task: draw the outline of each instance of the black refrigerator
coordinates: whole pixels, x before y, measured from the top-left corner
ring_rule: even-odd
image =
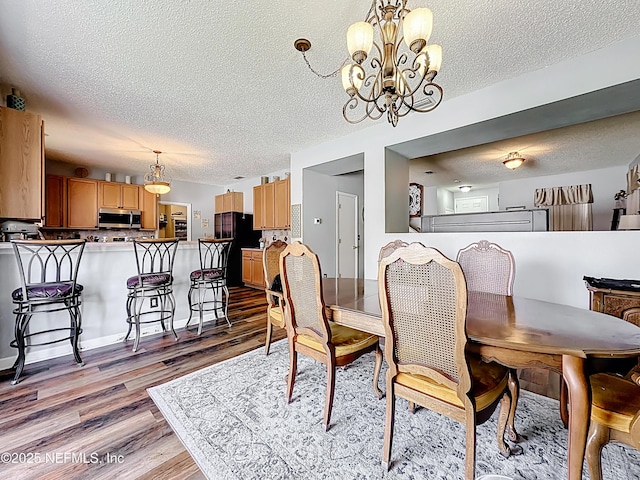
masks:
[[[258,247],[262,232],[258,230],[253,230],[253,215],[236,212],[226,212],[224,213],[216,213],[214,217],[214,232],[215,238],[234,238],[229,256],[227,272],[227,285],[232,286],[237,286],[242,285],[242,254],[241,249],[245,247]]]

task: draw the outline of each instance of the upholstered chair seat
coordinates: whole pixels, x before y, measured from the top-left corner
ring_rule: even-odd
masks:
[[[146,274],[142,274],[140,277],[137,275],[127,278],[127,288],[135,288],[139,286],[140,278],[142,279],[142,287],[153,286],[159,286],[171,283],[173,280],[170,274],[163,273],[150,273]]]
[[[472,379],[472,387],[470,394],[475,400],[476,408],[481,411],[488,407],[502,397],[507,386],[509,373],[508,369],[496,363],[486,363],[475,357],[469,355],[468,362]],[[458,396],[457,391],[419,374],[399,373],[396,379],[397,383],[422,393],[442,400],[458,407],[464,408],[464,404]]]
[[[199,269],[191,272],[190,277],[191,280],[199,280],[204,278],[204,280],[210,280],[219,279],[224,276],[224,269],[220,268],[212,268],[210,269]]]
[[[349,355],[376,344],[378,341],[378,337],[361,331],[337,324],[331,321],[328,322],[331,332],[331,342],[335,348],[335,353],[336,357],[340,357]],[[298,342],[324,354],[325,350],[321,342],[308,335],[300,334],[297,338]]]
[[[27,286],[27,299],[33,299],[62,298],[71,294],[78,295],[83,291],[83,286],[78,284],[75,285],[75,290],[72,282],[50,282],[37,285],[33,285]],[[13,300],[18,301],[23,301],[23,288],[17,288],[12,293]]]

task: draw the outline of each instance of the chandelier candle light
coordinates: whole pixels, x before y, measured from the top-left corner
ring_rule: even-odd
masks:
[[[144,177],[144,187],[146,191],[156,194],[167,194],[170,190],[170,179],[165,174],[165,166],[159,164],[159,155],[163,152],[155,150],[152,152],[156,154],[156,163],[151,165],[150,166],[150,171]]]
[[[442,60],[442,49],[439,45],[427,43],[431,34],[433,18],[432,12],[427,8],[406,9],[406,0],[374,0],[365,21],[355,23],[347,30],[347,45],[352,62],[344,65],[341,72],[342,84],[349,97],[343,108],[343,116],[349,122],[355,124],[367,118],[378,120],[385,112],[389,122],[395,127],[399,119],[411,111],[428,112],[436,108],[442,101],[443,89],[433,81],[440,68]],[[304,54],[312,45],[307,39],[298,39],[293,45]]]

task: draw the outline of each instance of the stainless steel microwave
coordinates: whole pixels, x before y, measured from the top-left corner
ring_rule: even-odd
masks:
[[[98,212],[98,227],[103,228],[113,228],[136,229],[141,228],[142,212],[139,210],[126,210],[118,209],[100,208]]]

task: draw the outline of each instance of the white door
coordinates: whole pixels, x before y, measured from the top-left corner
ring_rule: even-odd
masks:
[[[337,267],[336,269],[338,277],[353,278],[358,278],[358,250],[359,246],[358,233],[358,196],[352,194],[340,192],[336,192],[336,216],[337,220],[336,231],[336,257]]]
[[[455,213],[471,213],[488,212],[488,196],[477,196],[475,197],[463,197],[455,198]]]

